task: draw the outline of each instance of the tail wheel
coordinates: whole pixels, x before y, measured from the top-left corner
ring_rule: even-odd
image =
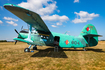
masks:
[[[24,51],[25,52],[30,52],[30,49],[29,48],[25,48]]]

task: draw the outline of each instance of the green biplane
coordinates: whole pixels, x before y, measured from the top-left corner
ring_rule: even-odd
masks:
[[[98,43],[98,37],[102,35],[98,35],[95,27],[91,24],[87,24],[83,29],[79,36],[77,36],[77,37],[65,34],[55,33],[57,32],[51,32],[48,28],[44,22],[38,14],[29,10],[13,4],[4,4],[4,7],[11,12],[24,21],[28,24],[29,24],[29,30],[21,30],[19,33],[18,32],[16,29],[15,30],[18,35],[18,37],[13,39],[14,40],[16,40],[15,45],[17,42],[18,41],[24,42],[30,45],[29,47],[24,49],[24,52],[29,52],[31,48],[33,48],[33,50],[37,50],[37,45],[44,46],[51,46],[55,47],[55,50],[56,48],[58,52],[58,47],[63,48],[83,48],[84,52],[85,51],[85,47],[87,47],[96,46]],[[35,29],[33,30],[32,31],[32,26]],[[33,47],[31,47],[32,45]]]

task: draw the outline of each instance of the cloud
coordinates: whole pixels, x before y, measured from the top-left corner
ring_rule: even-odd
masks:
[[[0,24],[2,24],[3,23],[0,19]]]
[[[18,24],[17,24],[12,21],[8,22],[10,21],[7,21],[5,22],[14,26],[18,26]]]
[[[79,4],[79,0],[74,0],[74,3],[78,2]]]
[[[58,25],[62,25],[62,23],[58,23],[60,22],[56,23]]]
[[[23,2],[17,5],[23,7],[30,10],[35,12],[41,15],[50,14],[54,12],[55,9],[56,11],[57,6],[56,5],[56,1],[50,0],[27,0],[27,2]]]
[[[18,19],[16,19],[9,17],[5,17],[2,19],[9,20],[18,21]]]
[[[43,21],[44,20],[55,21],[59,21],[63,22],[67,20],[68,20],[70,19],[66,16],[65,15],[61,16],[54,14],[56,15],[48,16],[50,15],[44,16],[42,16]]]
[[[68,17],[64,15],[63,16],[55,15],[57,14],[50,16],[49,15],[43,16],[42,15],[42,19],[48,21],[53,21],[51,22],[57,21],[56,25],[59,26],[57,25],[62,25],[62,23],[68,21],[70,19]]]
[[[4,7],[0,6],[0,7],[3,11],[3,8]]]
[[[55,27],[56,27],[58,26],[52,25],[50,26]]]
[[[61,10],[57,10],[58,14],[60,11]]]
[[[75,12],[73,13],[77,15],[77,19],[76,17],[73,21],[72,19],[72,22],[77,23],[84,23],[88,21],[89,20],[91,20],[95,17],[99,17],[99,14],[91,13],[90,15],[89,13],[84,11],[80,11],[79,13]]]
[[[27,2],[23,2],[17,5],[23,7],[37,13],[41,15],[42,19],[46,21],[50,21],[48,22],[51,23],[55,22],[53,23],[58,22],[58,23],[57,23],[55,24],[60,25],[58,24],[59,23],[61,23],[60,26],[62,23],[63,22],[65,22],[70,19],[66,16],[65,15],[61,16],[57,15],[58,14],[50,15],[54,13],[54,11],[57,11],[59,14],[60,10],[58,10],[56,4],[57,2],[53,0],[27,0]]]
[[[7,21],[5,22],[14,26],[18,26],[19,25],[12,21],[18,21],[18,19],[16,19],[9,17],[5,17],[2,19],[9,20],[11,21]]]

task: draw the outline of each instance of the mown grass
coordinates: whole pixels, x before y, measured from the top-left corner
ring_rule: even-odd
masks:
[[[74,49],[67,48],[61,49],[60,48],[59,52],[54,52],[54,49],[52,47],[44,46],[45,47],[38,46],[38,50],[36,50],[33,52],[26,53],[24,52],[24,48],[28,47],[29,46],[25,43],[18,42],[17,45],[14,45],[14,43],[10,43],[6,42],[0,43],[0,70],[105,70],[105,42],[101,41],[100,41],[98,45],[94,47],[89,47],[88,46],[87,51],[83,51],[83,49],[82,48],[74,50]]]

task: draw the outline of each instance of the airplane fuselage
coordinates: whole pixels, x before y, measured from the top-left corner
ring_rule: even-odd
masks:
[[[86,47],[88,43],[87,42],[84,38],[83,36],[79,36],[77,37],[69,35],[63,34],[52,32],[50,33],[52,34],[45,34],[39,33],[41,34],[37,33],[31,33],[31,40],[33,41],[33,45],[37,45],[46,46],[53,46],[54,44],[54,39],[55,37],[59,38],[59,46],[62,48],[79,48]],[[25,39],[28,37],[28,33],[20,33],[21,36],[17,36],[20,38]]]

